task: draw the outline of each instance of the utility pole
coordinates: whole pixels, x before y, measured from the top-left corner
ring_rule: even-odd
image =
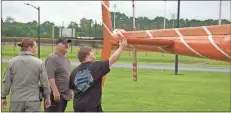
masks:
[[[72,32],[71,36],[72,40],[74,38],[73,31],[73,22],[71,22],[71,28]],[[72,52],[72,42],[71,44],[71,54]]]
[[[96,32],[97,28],[97,21],[95,19],[95,39],[97,37],[96,34],[97,30]]]
[[[220,26],[222,22],[221,21],[222,8],[222,0],[220,0],[219,11],[219,19],[218,23]]]
[[[135,7],[134,0],[132,0],[133,13],[133,31],[137,30],[136,29],[135,22]]]
[[[62,21],[61,34],[61,38],[63,35],[62,33],[63,33],[64,21]]]
[[[38,58],[40,58],[40,7],[38,7]]]
[[[71,37],[72,36],[71,38],[74,38],[73,31],[73,22],[71,22],[71,27],[72,33]]]
[[[113,26],[115,30],[115,16],[116,4],[114,4],[114,14],[113,12],[114,16],[114,20],[113,18],[114,24]]]
[[[166,24],[165,26],[165,22],[166,18],[165,20],[166,14],[166,0],[163,1],[165,2],[164,9],[164,30],[165,28]]]
[[[172,28],[175,28],[174,25],[175,14],[173,14],[175,13],[171,14],[173,24]]]
[[[32,6],[34,8],[38,10],[38,58],[40,58],[40,6],[36,7],[34,5],[27,3],[23,3],[26,5]]]

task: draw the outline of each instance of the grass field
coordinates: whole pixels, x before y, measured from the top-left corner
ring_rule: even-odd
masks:
[[[180,74],[176,76],[173,75],[174,71],[158,70],[150,70],[146,69],[138,70],[138,81],[136,82],[132,81],[132,73],[131,69],[113,68],[106,78],[105,86],[103,87],[103,91],[102,106],[105,112],[110,111],[231,111],[230,105],[231,101],[230,94],[230,73],[208,72],[201,72],[179,71]],[[73,111],[72,106],[72,100],[68,104],[66,111]],[[8,64],[4,63],[2,69],[2,74],[4,73],[7,65]],[[9,96],[7,97],[9,104]]]
[[[157,63],[161,64],[168,63],[173,64],[175,61],[175,55],[170,54],[166,54],[154,52],[137,52],[137,63],[140,64],[157,64]],[[199,58],[192,57],[186,56],[179,56],[179,65],[196,65],[215,66],[223,66],[227,67],[228,65],[230,68],[230,63],[225,62],[221,61],[212,60]],[[11,58],[19,54],[19,47],[16,47],[15,50],[13,45],[5,45],[4,48],[2,46],[2,57],[5,58]],[[118,62],[123,62],[132,63],[132,52],[124,51],[121,55],[120,60],[119,58]],[[46,59],[47,56],[52,53],[52,46],[41,46],[41,51],[40,55],[42,60]],[[78,49],[78,47],[73,47],[71,53],[71,48],[67,55],[70,61],[78,61],[76,56]],[[94,49],[96,56],[98,60],[101,58],[101,49]]]

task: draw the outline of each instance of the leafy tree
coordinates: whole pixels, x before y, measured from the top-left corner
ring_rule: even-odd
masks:
[[[4,19],[6,20],[2,19],[2,36],[19,37],[37,37],[38,33],[38,25],[37,21],[28,22],[26,23],[18,22],[13,18],[9,16]],[[100,38],[103,36],[102,29],[102,23],[98,23],[92,19],[83,18],[79,21],[79,25],[77,22],[73,21],[70,22],[67,28],[74,28],[76,33],[76,37],[95,37]],[[158,29],[163,29],[164,17],[162,17],[158,16],[152,19],[145,17],[140,16],[135,18],[136,22],[136,30]],[[115,27],[117,29],[119,28],[127,31],[131,31],[133,27],[132,23],[133,19],[132,17],[129,17],[123,13],[117,12],[115,12]],[[190,27],[203,26],[216,25],[218,24],[218,20],[210,19],[204,20],[190,19],[192,20],[180,18],[179,22],[179,26],[182,27]],[[54,25],[55,38],[59,36],[59,26],[55,26],[53,22],[47,21],[44,22],[40,24],[40,34],[41,38],[51,38],[52,36],[52,26]],[[169,19],[165,18],[166,25],[166,29],[176,27],[177,20],[175,19]],[[222,24],[231,24],[230,20],[222,19]],[[114,14],[112,11],[111,13],[111,17],[113,28],[114,26]]]

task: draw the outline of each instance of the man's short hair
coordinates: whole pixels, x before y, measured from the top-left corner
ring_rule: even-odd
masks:
[[[86,56],[90,54],[91,50],[91,47],[87,46],[82,46],[84,47],[80,47],[79,51],[77,56],[78,56],[79,61],[82,62],[86,59]]]

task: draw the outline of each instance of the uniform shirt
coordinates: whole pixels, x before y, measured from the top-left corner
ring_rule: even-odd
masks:
[[[53,78],[55,81],[58,91],[59,91],[61,96],[66,100],[71,100],[72,98],[71,90],[69,88],[69,82],[70,74],[72,70],[71,65],[69,61],[66,57],[59,54],[55,52],[49,56],[48,57],[45,62],[48,78],[49,79]]]
[[[102,90],[102,77],[107,74],[110,70],[109,65],[109,60],[104,60],[106,61],[102,61],[90,62],[82,63],[72,71],[70,79],[70,83],[69,87],[73,90],[74,90],[74,106],[78,108],[79,109],[87,109],[96,107],[100,105],[101,104]],[[90,84],[88,83],[91,82]]]
[[[23,51],[20,55],[15,57],[10,60],[8,66],[4,75],[3,83],[4,87],[2,89],[2,97],[6,97],[9,93],[11,88],[11,101],[38,101],[39,99],[39,85],[41,84],[43,87],[44,92],[45,96],[50,94],[50,88],[45,67],[41,60],[33,56],[31,52],[27,51]]]

